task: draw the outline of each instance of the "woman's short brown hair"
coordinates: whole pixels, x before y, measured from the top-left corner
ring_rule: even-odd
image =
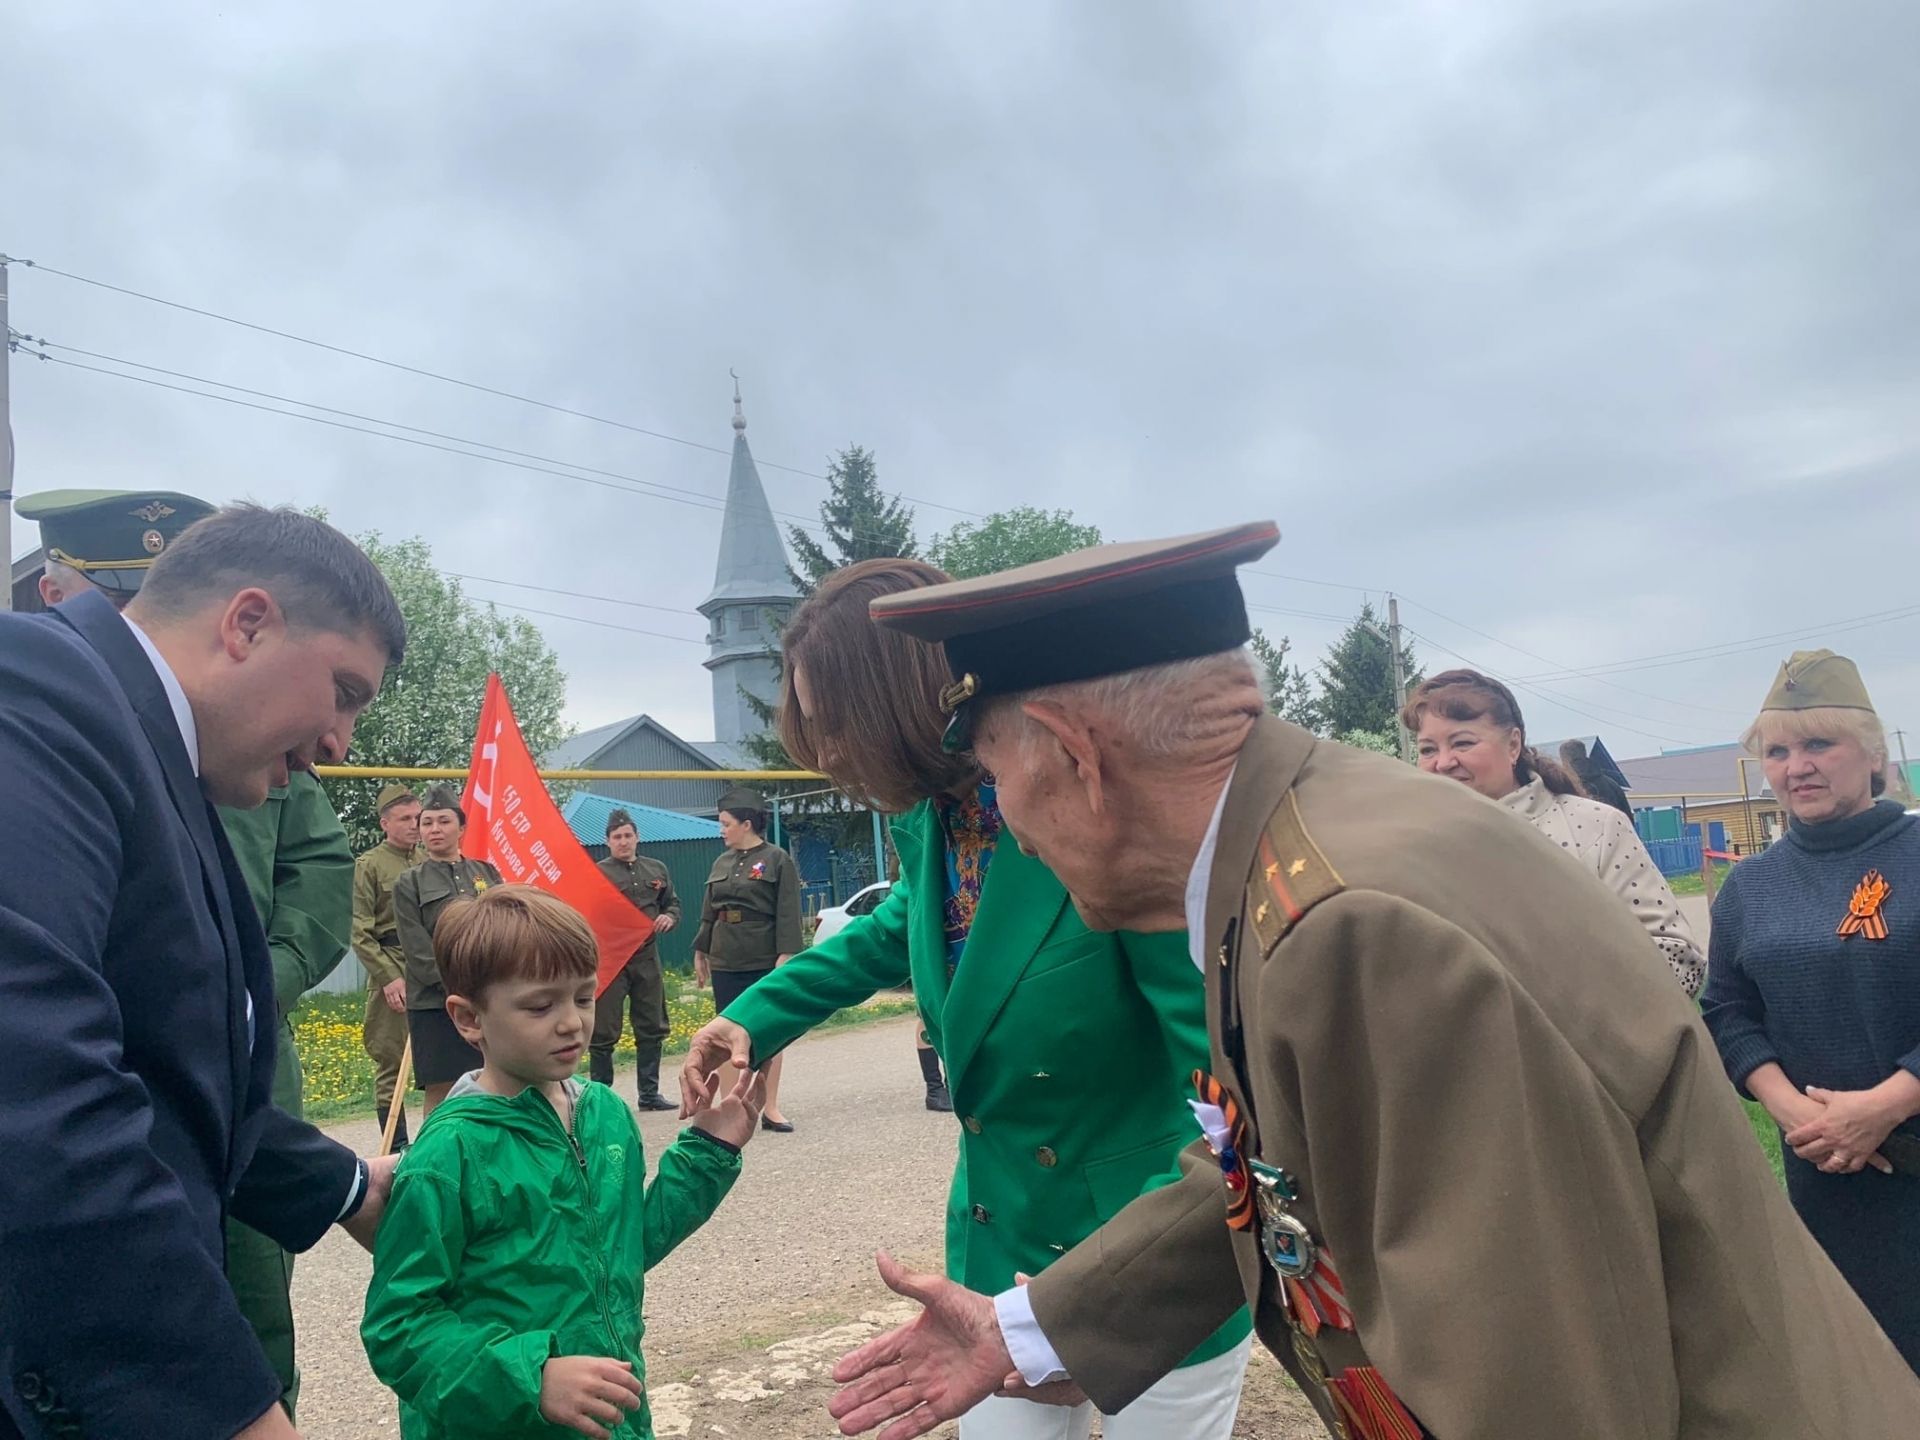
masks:
[[[778,724],[782,742],[797,764],[822,772],[853,799],[890,813],[901,813],[927,798],[964,793],[979,777],[972,757],[947,753],[942,746],[945,718],[939,709],[939,694],[951,680],[942,649],[872,624],[868,607],[875,598],[947,582],[950,576],[919,560],[889,557],[862,561],[832,573],[789,618],[782,635],[784,662]],[[795,671],[805,669],[814,715],[803,715],[795,690]]]
[[[1417,733],[1428,711],[1457,722],[1485,721],[1520,732],[1521,750],[1515,765],[1515,781],[1524,786],[1537,775],[1551,794],[1584,796],[1586,792],[1575,775],[1558,761],[1547,757],[1527,744],[1524,720],[1514,694],[1505,684],[1470,669],[1454,669],[1437,674],[1416,686],[1402,711],[1401,720],[1410,733]]]
[[[474,899],[447,905],[434,928],[433,948],[446,990],[478,1005],[487,987],[517,979],[541,983],[594,977],[598,968],[598,947],[594,935],[578,912],[556,897],[526,884],[491,886]]]

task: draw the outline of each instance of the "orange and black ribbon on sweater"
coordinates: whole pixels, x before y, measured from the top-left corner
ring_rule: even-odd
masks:
[[[1882,941],[1888,937],[1889,932],[1882,908],[1891,891],[1891,885],[1877,869],[1869,869],[1855,888],[1846,914],[1835,933],[1844,939],[1859,933],[1869,940]]]

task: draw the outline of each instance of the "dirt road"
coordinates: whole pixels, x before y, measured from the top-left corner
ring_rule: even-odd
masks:
[[[881,1285],[871,1263],[874,1250],[885,1247],[915,1267],[938,1269],[946,1189],[954,1158],[955,1119],[925,1111],[909,1020],[827,1034],[794,1047],[783,1083],[783,1106],[799,1128],[793,1136],[763,1134],[748,1148],[743,1177],[713,1220],[647,1278],[647,1354],[656,1427],[662,1437],[822,1440],[837,1433],[825,1410],[828,1367],[845,1349],[914,1313]],[[373,1440],[398,1434],[391,1397],[373,1378],[359,1340],[358,1325],[369,1269],[368,1257],[336,1230],[296,1267],[294,1294],[303,1378],[301,1430],[311,1440]],[[1277,1364],[1256,1354],[1237,1440],[1306,1440],[1323,1434]],[[649,1155],[657,1155],[679,1128],[672,1114],[646,1114],[640,1123]],[[364,1153],[378,1142],[371,1122],[336,1126],[330,1133]],[[631,1073],[622,1073],[615,1085],[631,1096]]]

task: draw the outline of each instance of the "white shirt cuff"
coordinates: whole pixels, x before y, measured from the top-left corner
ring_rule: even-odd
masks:
[[[1026,1288],[1018,1286],[995,1296],[994,1306],[1004,1342],[1015,1367],[1030,1386],[1066,1378],[1065,1366],[1039,1326]]]
[[[357,1164],[355,1176],[343,1203],[336,1217],[336,1223],[346,1218],[357,1209],[367,1178],[367,1171],[364,1164]]]

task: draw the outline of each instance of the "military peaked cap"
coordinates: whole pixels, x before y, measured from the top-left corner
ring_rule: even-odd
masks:
[[[952,717],[945,742],[948,749],[963,749],[971,737],[971,701],[1068,682],[1092,679],[1233,649],[1247,642],[1252,632],[1235,570],[1271,550],[1280,537],[1273,522],[1258,522],[1171,539],[1103,545],[997,574],[894,594],[873,600],[869,612],[877,624],[943,645],[954,682],[942,693],[941,708]]]
[[[127,594],[137,592],[151,563],[190,525],[215,511],[215,507],[200,499],[175,492],[66,489],[21,497],[14,505],[18,515],[39,523],[42,545],[49,560],[73,568],[102,589]]]

